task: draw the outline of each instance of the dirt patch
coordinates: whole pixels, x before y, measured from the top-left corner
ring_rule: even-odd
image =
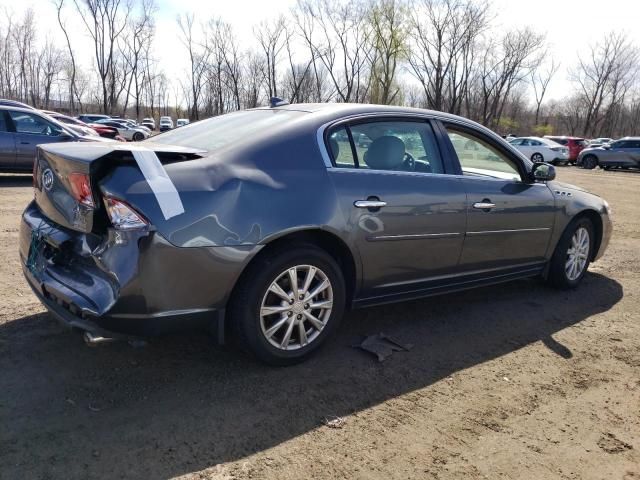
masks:
[[[142,349],[118,343],[91,349],[84,346],[79,336],[57,325],[43,310],[23,280],[17,255],[19,215],[32,197],[30,177],[0,176],[0,441],[0,479],[106,478],[261,479],[339,478],[398,479],[564,478],[569,479],[640,479],[640,366],[637,358],[640,347],[640,174],[586,170],[559,168],[559,180],[586,187],[608,199],[614,211],[615,234],[605,258],[593,265],[580,289],[561,293],[529,280],[420,301],[350,312],[332,343],[309,362],[287,369],[272,369],[251,362],[232,349],[213,346],[206,336],[184,335],[155,339]],[[365,335],[382,331],[415,347],[378,363],[372,355],[350,347]]]

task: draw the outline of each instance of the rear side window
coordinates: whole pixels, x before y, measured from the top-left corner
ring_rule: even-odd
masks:
[[[7,132],[8,130],[7,124],[4,111],[0,111],[0,132]]]
[[[444,173],[443,163],[431,125],[425,121],[391,121],[358,122],[347,127],[340,127],[329,133],[328,141],[335,167],[345,167],[378,170],[430,173]],[[352,157],[355,150],[356,158]]]

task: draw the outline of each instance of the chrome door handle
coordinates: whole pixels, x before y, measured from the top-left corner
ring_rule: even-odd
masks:
[[[477,209],[483,209],[483,210],[495,208],[493,207],[497,206],[493,203],[487,201],[483,201],[481,202],[477,202],[473,204],[473,207]]]
[[[379,200],[359,200],[354,202],[354,206],[357,208],[381,208],[386,206],[387,204],[386,202]]]

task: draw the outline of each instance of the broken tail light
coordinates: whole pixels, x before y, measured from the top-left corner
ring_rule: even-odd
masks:
[[[106,197],[104,201],[110,220],[114,228],[120,230],[140,229],[148,226],[149,222],[124,201],[111,197]]]
[[[69,175],[68,178],[73,197],[80,203],[91,208],[95,208],[95,205],[91,188],[90,178],[88,174],[74,172]]]

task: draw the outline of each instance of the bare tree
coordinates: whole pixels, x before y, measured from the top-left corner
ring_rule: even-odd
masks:
[[[370,99],[371,103],[389,104],[394,102],[398,96],[399,90],[396,80],[396,73],[399,63],[406,58],[407,46],[406,9],[398,0],[378,0],[373,6],[369,19],[371,31],[369,38],[372,47],[367,52],[369,56],[371,81]]]
[[[282,15],[272,22],[264,21],[253,31],[264,55],[266,69],[264,77],[267,83],[267,97],[278,97],[278,92],[277,75],[276,70],[280,59],[280,55],[286,43],[285,26],[285,20]]]
[[[533,69],[531,73],[531,83],[534,93],[536,106],[535,113],[535,125],[539,125],[539,117],[542,104],[550,82],[559,69],[560,65],[552,58],[548,69],[541,71],[538,69]]]
[[[132,0],[73,0],[77,11],[93,43],[96,68],[100,80],[103,111],[110,114],[115,106],[117,82],[115,75],[115,58],[117,50],[117,42],[127,27],[132,8]]]
[[[189,83],[187,88],[189,95],[188,94],[190,113],[190,117],[195,120],[199,120],[199,104],[206,78],[205,73],[208,67],[208,59],[211,54],[211,50],[205,39],[205,44],[198,43],[194,26],[194,13],[181,15],[177,16],[177,23],[182,35],[181,40],[188,52],[190,65],[189,79]]]

